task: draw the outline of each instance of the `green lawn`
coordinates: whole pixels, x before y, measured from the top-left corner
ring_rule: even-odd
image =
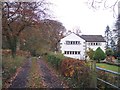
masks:
[[[111,70],[117,72],[118,72],[118,68],[120,71],[119,67],[120,69],[120,67],[116,66],[103,63],[96,63],[96,66],[109,70]]]

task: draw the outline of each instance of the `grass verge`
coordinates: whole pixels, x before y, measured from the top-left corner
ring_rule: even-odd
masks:
[[[29,88],[42,88],[42,81],[41,80],[39,67],[37,63],[37,58],[35,57],[34,56],[31,60],[31,66],[29,75],[28,80],[28,85],[27,83],[28,87]]]
[[[103,63],[96,63],[96,66],[106,69],[111,70],[113,71],[118,72],[118,70],[120,67],[118,66],[111,65]]]
[[[2,59],[2,84],[3,88],[7,88],[6,87],[7,84],[6,84],[9,79],[11,79],[12,75],[13,77],[17,71],[17,69],[21,67],[25,62],[26,60],[24,56],[17,56],[14,58],[13,59],[11,55],[9,55],[5,56],[7,55],[4,56],[3,54]]]

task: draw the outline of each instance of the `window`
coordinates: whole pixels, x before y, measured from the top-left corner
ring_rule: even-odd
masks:
[[[66,51],[64,51],[64,54],[66,54]]]
[[[67,54],[69,54],[69,51],[67,51]]]
[[[74,51],[72,51],[72,54],[74,54]]]
[[[74,54],[79,55],[80,53],[80,51],[64,51],[64,54],[71,54],[76,55]]]
[[[79,45],[80,43],[80,41],[66,41],[66,44],[69,45]]]
[[[78,44],[78,41],[76,41],[75,44]]]
[[[73,41],[73,44],[75,44],[75,41]]]
[[[69,45],[70,43],[70,41],[66,41],[66,44]]]
[[[78,54],[80,54],[80,51],[78,51]]]
[[[80,41],[76,41],[79,43],[76,44],[80,44]]]
[[[101,43],[102,42],[89,42],[88,45],[93,45],[98,46],[99,45],[100,47]]]
[[[77,54],[77,51],[75,51],[75,54]]]

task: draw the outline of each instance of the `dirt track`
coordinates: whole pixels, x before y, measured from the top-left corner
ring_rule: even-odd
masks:
[[[39,60],[39,62],[41,73],[42,78],[47,88],[66,88],[66,85],[62,82],[64,81],[61,81],[52,69],[53,68],[48,67],[48,66],[44,60]]]
[[[43,60],[38,59],[37,61],[38,63],[37,62],[38,66],[39,64],[40,72],[39,72],[41,76],[40,79],[41,77],[43,84],[44,82],[44,87],[42,88],[66,88],[67,86],[62,82],[64,81],[61,81],[58,77],[58,76],[54,71],[53,69],[52,71],[52,68],[48,66],[46,62]],[[24,64],[26,65],[23,65],[22,69],[16,77],[9,88],[11,89],[14,88],[27,88],[28,79],[29,73],[29,71],[31,67],[31,59],[30,59]]]

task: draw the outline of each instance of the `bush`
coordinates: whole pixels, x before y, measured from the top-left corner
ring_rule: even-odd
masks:
[[[85,62],[85,61],[75,59],[69,58],[65,59],[64,59],[61,64],[61,71],[63,75],[69,79],[71,79],[70,82],[72,86],[72,87],[79,88],[85,88],[89,87],[90,83],[90,78],[91,80],[90,75],[90,71],[89,67]]]
[[[103,51],[100,47],[98,47],[95,52],[93,58],[94,60],[98,60],[99,63],[101,61],[99,60],[104,60],[106,57],[105,53]]]
[[[53,66],[57,69],[61,69],[59,68],[62,60],[63,60],[64,56],[61,54],[48,53],[46,56],[48,58],[46,58],[48,62],[50,62],[52,65]]]
[[[105,53],[106,53],[107,56],[113,56],[114,53],[111,49],[107,49]]]
[[[89,48],[90,49],[86,52],[90,59],[93,59],[93,56],[95,51],[93,49]]]
[[[86,61],[74,59],[66,57],[65,57],[61,54],[48,53],[46,56],[47,61],[50,62],[52,66],[54,66],[58,71],[59,69],[59,74],[60,72],[62,76],[63,75],[66,79],[68,81],[69,87],[84,88],[89,87],[90,83],[90,78],[91,80],[90,75],[90,69],[87,63],[84,62]]]

